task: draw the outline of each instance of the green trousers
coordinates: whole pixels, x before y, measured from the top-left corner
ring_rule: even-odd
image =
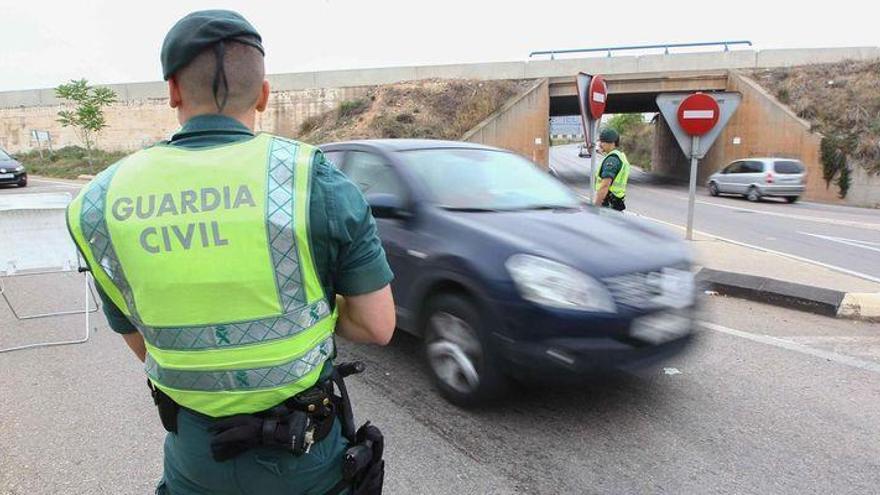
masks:
[[[178,415],[178,434],[167,434],[164,447],[164,478],[155,491],[159,495],[201,495],[205,494],[228,495],[273,494],[296,495],[322,495],[328,491],[341,479],[343,456],[348,442],[341,434],[341,425],[337,419],[329,436],[313,446],[308,454],[298,457],[282,450],[262,448],[250,450],[230,460],[219,462],[212,460],[210,448],[211,434],[208,430],[211,421],[193,414],[183,409]]]

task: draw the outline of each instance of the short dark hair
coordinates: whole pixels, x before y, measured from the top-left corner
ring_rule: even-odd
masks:
[[[225,40],[223,48],[223,67],[228,85],[228,94],[223,84],[219,85],[215,100],[214,81],[217,74],[217,58],[214,46],[206,49],[197,55],[192,61],[176,72],[174,76],[181,90],[184,99],[189,101],[194,106],[214,106],[225,100],[222,110],[218,106],[217,111],[221,113],[238,114],[248,111],[256,105],[265,76],[264,55],[255,47],[230,40]]]

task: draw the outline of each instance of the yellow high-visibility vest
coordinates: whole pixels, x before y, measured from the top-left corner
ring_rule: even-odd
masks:
[[[333,352],[333,334],[337,317],[323,293],[311,252],[308,223],[312,160],[318,148],[265,133],[243,142],[198,149],[159,145],[133,154],[99,174],[68,207],[67,218],[70,233],[85,258],[98,285],[144,336],[147,352],[145,367],[150,381],[180,405],[213,417],[263,411],[314,385]]]
[[[622,165],[617,175],[613,180],[609,189],[609,191],[618,198],[624,198],[626,193],[626,188],[630,169],[630,165],[625,154],[619,150],[616,149],[607,154],[606,158],[613,155],[617,156],[621,161]],[[599,191],[602,178],[600,177],[602,167],[598,166],[596,172],[595,190]]]

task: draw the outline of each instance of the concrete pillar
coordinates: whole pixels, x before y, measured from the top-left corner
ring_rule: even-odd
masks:
[[[682,152],[678,143],[668,125],[662,115],[658,113],[655,128],[654,146],[652,153],[652,173],[663,178],[678,181],[687,181],[689,176],[689,162]]]

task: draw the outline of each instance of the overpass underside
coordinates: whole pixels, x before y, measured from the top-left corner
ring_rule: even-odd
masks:
[[[656,96],[663,92],[723,91],[728,88],[728,71],[697,72],[640,74],[605,76],[609,89],[609,96],[606,109],[606,113],[623,113],[654,112],[658,111],[655,101]],[[576,87],[574,77],[558,77],[549,79],[550,89],[550,116],[575,115],[579,113]]]
[[[660,93],[706,91],[704,92],[725,91],[729,88],[729,71],[704,71],[702,72],[690,72],[619,75],[607,76],[609,95],[606,108],[606,113],[640,113],[659,112],[655,99]],[[681,151],[674,137],[662,117],[658,115],[652,157],[653,172],[673,179],[685,180],[689,173],[689,162]],[[549,79],[550,116],[576,115],[580,113],[576,85],[573,77],[561,77]],[[703,172],[701,176],[710,174]]]

